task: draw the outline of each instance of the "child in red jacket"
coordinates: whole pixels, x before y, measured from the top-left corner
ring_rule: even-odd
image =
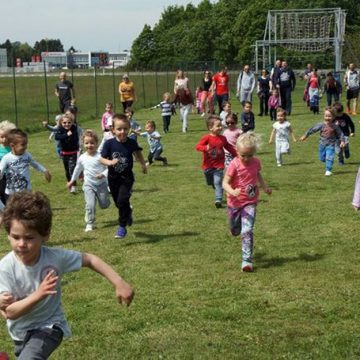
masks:
[[[222,207],[223,190],[222,185],[225,155],[224,148],[235,157],[237,156],[236,150],[227,141],[225,137],[221,134],[222,128],[220,116],[210,115],[206,122],[210,133],[202,137],[196,146],[196,150],[203,152],[203,162],[202,166],[207,184],[215,189],[215,205],[217,209]]]

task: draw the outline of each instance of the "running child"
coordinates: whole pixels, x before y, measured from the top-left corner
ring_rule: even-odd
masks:
[[[237,127],[238,122],[238,118],[236,113],[232,112],[228,113],[225,119],[226,124],[226,128],[223,133],[227,141],[234,149],[236,152],[236,144],[237,138],[241,135],[242,131],[242,130]],[[233,159],[234,157],[229,151],[225,149],[225,167],[228,167],[230,163]]]
[[[255,128],[255,117],[253,112],[252,111],[252,103],[248,101],[247,100],[244,104],[242,113],[241,114],[241,128],[244,133],[248,131],[253,131]]]
[[[270,119],[271,121],[275,121],[277,117],[276,113],[277,109],[281,106],[281,99],[279,93],[280,92],[276,89],[272,90],[272,92],[270,98],[269,96],[268,104]]]
[[[70,181],[74,171],[76,165],[78,154],[80,147],[80,141],[78,128],[70,114],[65,114],[62,118],[58,129],[55,134],[55,140],[59,140],[59,145],[61,149],[60,154],[61,155],[65,171],[65,174],[67,181]],[[70,193],[75,194],[76,192],[76,182],[70,187]]]
[[[283,163],[282,158],[282,154],[290,154],[290,146],[289,139],[290,134],[294,142],[297,142],[290,123],[286,119],[286,111],[281,108],[277,108],[277,121],[273,123],[273,129],[270,136],[269,144],[272,144],[275,136],[275,155],[278,167],[281,167]]]
[[[36,170],[43,173],[47,182],[51,182],[51,174],[46,168],[33,159],[32,155],[27,151],[28,139],[26,133],[19,129],[11,129],[8,134],[8,143],[11,149],[11,152],[7,153],[2,159],[0,163],[0,176],[6,175],[5,200],[7,200],[11,194],[25,190],[31,190],[30,173],[30,165]]]
[[[226,171],[223,182],[223,187],[227,194],[228,216],[231,234],[234,236],[240,236],[242,244],[242,272],[253,272],[253,231],[259,192],[258,183],[269,196],[272,192],[263,179],[261,173],[261,164],[259,159],[254,156],[259,146],[259,138],[254,132],[249,132],[240,135],[237,141],[237,156],[230,164]]]
[[[163,95],[163,101],[151,108],[152,109],[160,108],[161,110],[161,114],[163,122],[163,127],[164,133],[168,133],[171,120],[171,117],[174,112],[175,108],[175,104],[170,101],[171,97],[170,93],[166,91]]]
[[[92,130],[85,130],[83,134],[83,146],[86,152],[81,155],[78,160],[70,181],[66,184],[70,190],[83,171],[84,177],[83,189],[85,201],[85,224],[86,222],[85,232],[93,231],[96,227],[95,220],[96,222],[96,203],[98,200],[99,206],[103,209],[109,208],[110,204],[107,180],[107,167],[100,162],[101,155],[97,152],[98,140],[98,135]]]
[[[141,132],[139,136],[146,137],[149,145],[148,162],[145,164],[148,166],[152,165],[152,164],[154,160],[158,161],[162,161],[164,166],[165,166],[169,165],[166,157],[159,156],[161,155],[163,151],[163,147],[160,141],[161,137],[161,136],[157,130],[156,132],[156,125],[154,121],[147,121],[145,125],[145,129],[146,131],[142,133]]]
[[[134,182],[134,175],[132,170],[133,166],[133,153],[136,159],[140,164],[144,174],[148,171],[142,153],[142,149],[135,140],[128,138],[130,128],[130,124],[126,116],[122,114],[115,114],[113,117],[113,124],[115,137],[106,141],[102,150],[100,160],[102,164],[108,166],[108,183],[114,202],[118,209],[119,215],[118,217],[119,225],[114,238],[124,238],[127,233],[126,226],[131,226],[133,221],[132,216],[132,210],[130,206],[130,199],[132,191],[132,187]]]
[[[316,132],[320,132],[319,155],[319,160],[325,163],[325,176],[332,176],[332,170],[335,154],[335,146],[338,141],[340,142],[340,148],[345,147],[344,136],[340,128],[334,123],[335,115],[331,107],[327,107],[324,112],[324,121],[315,125],[308,130],[299,140],[304,142],[308,137]]]
[[[344,158],[348,159],[350,157],[349,138],[355,136],[355,126],[351,118],[348,114],[344,113],[344,109],[342,103],[336,103],[332,106],[335,113],[335,124],[339,126],[343,133],[344,137],[345,146],[341,149],[337,144],[335,149],[338,156],[339,165],[344,165]]]
[[[0,160],[7,154],[11,152],[11,149],[9,145],[8,139],[8,135],[11,130],[16,129],[16,125],[6,120],[1,122],[0,123]],[[6,188],[6,175],[4,174],[2,178],[0,180],[0,199],[3,204],[3,206],[6,202],[5,190]],[[0,207],[2,207],[1,205],[0,203]]]
[[[125,111],[125,116],[126,114],[127,118],[130,123],[130,131],[128,136],[129,138],[134,140],[137,141],[137,137],[140,133],[141,129],[141,127],[138,123],[133,117],[134,111],[131,107],[127,107]]]
[[[214,115],[210,115],[206,122],[209,130],[209,134],[203,136],[195,147],[196,150],[203,153],[203,158],[202,167],[207,185],[212,186],[215,190],[215,208],[222,208],[223,189],[222,184],[224,167],[225,155],[224,150],[227,150],[234,158],[237,154],[232,145],[229,144],[225,136],[221,135],[222,128],[220,116]]]
[[[40,359],[48,359],[53,352],[60,344],[63,338],[71,336],[71,332],[63,311],[61,295],[61,280],[64,274],[80,270],[82,266],[87,267],[103,276],[113,285],[118,302],[129,306],[135,294],[130,285],[124,281],[112,267],[95,255],[61,248],[54,248],[45,246],[50,236],[52,220],[52,212],[48,198],[41,192],[24,191],[14,194],[9,200],[3,218],[3,224],[9,239],[11,251],[0,260],[0,295],[0,312],[6,319],[9,333],[15,345],[15,355],[19,360]]]
[[[231,113],[231,103],[228,101],[224,101],[222,104],[222,111],[220,113],[221,123],[224,128],[226,128],[226,118],[229,113]]]
[[[108,124],[108,119],[112,117],[114,114],[113,109],[113,105],[111,102],[107,102],[105,105],[105,111],[102,116],[101,123],[101,127],[103,132],[107,132],[109,131]]]

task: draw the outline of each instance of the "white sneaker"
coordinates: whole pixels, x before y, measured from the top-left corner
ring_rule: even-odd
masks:
[[[277,166],[280,167],[283,165],[281,163],[277,163]]]
[[[332,172],[328,170],[326,170],[325,175],[326,176],[331,176],[332,174]]]
[[[84,231],[87,232],[93,231],[94,229],[93,225],[91,224],[87,224]]]
[[[71,186],[70,191],[70,193],[75,194],[76,192],[76,186]]]
[[[204,117],[205,116],[205,112],[204,111],[201,115],[201,117]]]

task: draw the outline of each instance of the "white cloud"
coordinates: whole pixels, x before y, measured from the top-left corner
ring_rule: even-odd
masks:
[[[60,39],[66,49],[73,45],[76,49],[85,51],[90,50],[99,50],[116,51],[130,48],[133,41],[141,31],[145,24],[153,25],[159,21],[161,14],[166,7],[173,5],[199,4],[200,0],[189,1],[185,0],[137,0],[133,1],[113,0],[91,0],[83,1],[69,0],[55,1],[43,0],[25,1],[14,0],[4,2],[1,9],[2,19],[0,39],[1,44],[7,40],[26,42],[33,46],[35,42],[44,38]]]

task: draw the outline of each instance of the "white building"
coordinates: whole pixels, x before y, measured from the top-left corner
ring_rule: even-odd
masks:
[[[7,68],[7,49],[0,48],[0,68]]]
[[[114,66],[115,68],[118,67],[126,66],[127,64],[130,60],[130,52],[126,50],[122,51],[124,52],[110,52],[109,55],[109,66],[113,67]]]

